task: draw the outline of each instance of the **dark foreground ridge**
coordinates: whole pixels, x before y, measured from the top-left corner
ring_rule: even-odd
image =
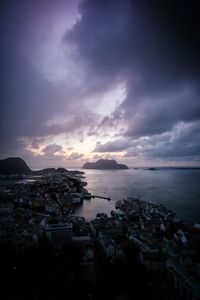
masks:
[[[114,160],[100,159],[93,163],[91,162],[87,162],[83,165],[83,169],[97,169],[101,170],[112,169],[128,169],[128,167],[124,164],[119,164]]]

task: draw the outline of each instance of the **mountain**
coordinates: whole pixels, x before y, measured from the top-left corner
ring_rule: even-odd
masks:
[[[1,160],[0,161],[0,174],[4,175],[21,174],[30,174],[32,173],[31,169],[27,166],[26,162],[22,159],[17,157],[12,157],[14,158],[9,158]]]
[[[85,169],[98,169],[102,170],[111,169],[113,170],[118,169],[128,169],[128,167],[124,164],[119,164],[114,160],[100,159],[93,163],[91,162],[86,162],[83,166],[82,168]]]

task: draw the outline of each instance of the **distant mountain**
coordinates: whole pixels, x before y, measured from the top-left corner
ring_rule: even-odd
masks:
[[[87,162],[83,165],[83,169],[97,169],[104,170],[109,169],[113,170],[122,169],[128,169],[128,167],[124,164],[119,164],[114,160],[100,159],[93,163],[91,162]]]
[[[0,174],[3,175],[26,174],[30,174],[32,173],[31,169],[27,166],[26,162],[22,159],[17,157],[12,157],[14,158],[9,158],[1,160],[0,161]]]

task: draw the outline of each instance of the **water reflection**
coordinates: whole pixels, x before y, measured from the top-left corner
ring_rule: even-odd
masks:
[[[105,212],[109,213],[115,206],[116,201],[129,196],[140,197],[142,200],[153,201],[164,204],[169,209],[176,211],[181,218],[197,222],[200,222],[200,189],[199,185],[200,179],[200,170],[188,170],[166,169],[160,169],[155,171],[143,170],[119,170],[115,171],[109,170],[104,171],[100,170],[85,170],[86,180],[88,184],[87,188],[92,194],[96,194],[101,196],[106,195],[112,199],[111,201],[96,198],[94,199],[84,201],[83,205],[77,208],[76,213],[84,216],[88,219],[94,218],[98,212]]]

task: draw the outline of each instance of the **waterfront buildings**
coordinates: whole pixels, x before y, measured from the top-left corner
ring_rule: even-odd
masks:
[[[135,260],[143,267],[150,278],[156,278],[155,282],[159,282],[157,277],[164,278],[160,288],[162,291],[163,285],[169,290],[169,299],[200,300],[200,257],[199,253],[200,245],[200,231],[199,226],[184,223],[177,219],[176,214],[168,210],[164,206],[130,197],[116,202],[116,211],[111,211],[110,217],[104,213],[98,213],[96,218],[89,222],[82,217],[71,214],[75,205],[82,202],[87,192],[79,180],[67,178],[63,175],[53,174],[42,177],[37,181],[30,184],[22,184],[10,186],[0,192],[0,241],[1,245],[5,244],[18,253],[25,253],[30,249],[37,249],[40,240],[46,237],[50,246],[56,253],[68,247],[72,250],[76,249],[80,256],[81,269],[87,276],[87,282],[97,284],[91,279],[97,271],[95,262],[99,256],[112,268],[116,263],[129,264]],[[152,290],[156,291],[156,283]]]

